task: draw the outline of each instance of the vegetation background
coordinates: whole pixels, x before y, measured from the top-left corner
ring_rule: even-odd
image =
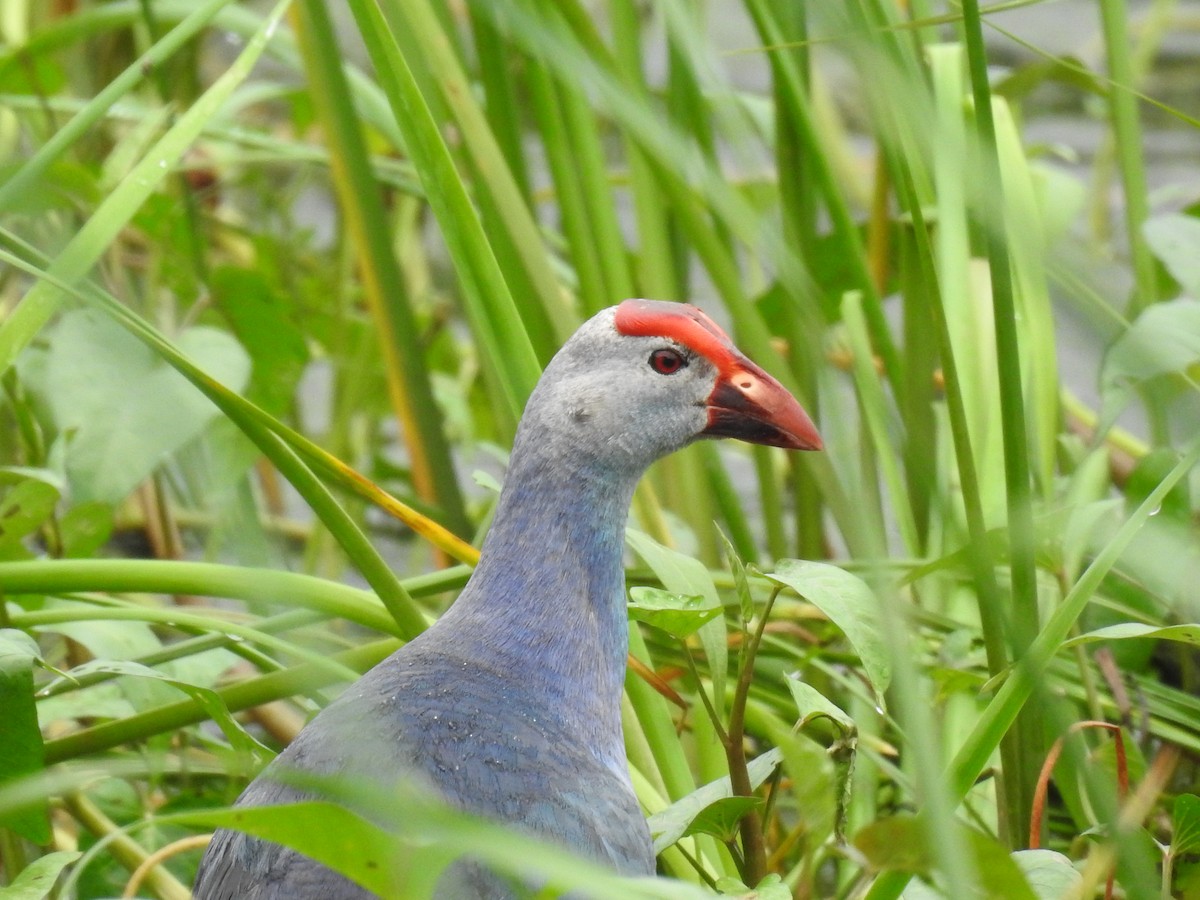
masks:
[[[0,15],[0,865],[0,897],[187,897],[203,841],[250,776],[332,695],[444,610],[469,573],[523,401],[552,352],[589,313],[631,295],[698,301],[815,413],[828,447],[819,455],[701,444],[661,464],[638,492],[629,539],[633,662],[624,713],[634,782],[655,826],[665,880],[629,885],[434,804],[375,826],[321,807],[243,817],[241,826],[307,850],[389,897],[421,897],[453,853],[469,851],[506,870],[537,858],[553,893],[576,885],[614,896],[869,897],[1200,896],[1199,552],[1194,494],[1200,348],[1200,151],[1196,7],[1178,0],[1014,2],[699,0],[278,0],[5,0]],[[1167,165],[1148,165],[1148,146],[1177,147]],[[1013,33],[1014,10],[1048,26]]]

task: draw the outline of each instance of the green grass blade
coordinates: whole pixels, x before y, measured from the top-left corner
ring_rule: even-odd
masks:
[[[982,182],[991,186],[982,213],[990,271],[999,381],[1012,578],[1011,625],[1010,642],[1014,659],[1025,655],[1040,627],[1031,481],[1016,302],[1010,251],[1005,232],[1005,207],[996,130],[978,0],[963,0],[963,24],[984,176]],[[1005,777],[1016,782],[1022,819],[1011,823],[1016,846],[1027,846],[1027,828],[1023,816],[1031,808],[1034,784],[1044,749],[1040,717],[1034,707],[1024,709],[1018,729],[1020,745],[1017,771],[1007,772]]]
[[[48,560],[0,562],[0,577],[7,593],[64,593],[86,591],[180,594],[234,599],[249,603],[287,603],[340,618],[398,637],[403,636],[372,593],[341,584],[296,573],[204,563],[157,560]]]
[[[351,7],[405,139],[405,143],[442,231],[462,286],[466,313],[474,334],[485,349],[484,359],[499,372],[498,382],[503,392],[504,406],[514,423],[542,371],[512,295],[436,122],[432,117],[411,70],[376,5],[360,0],[352,0]]]
[[[365,294],[377,325],[392,406],[402,426],[417,494],[428,502],[440,504],[446,524],[459,535],[467,533],[468,524],[448,442],[444,434],[406,284],[392,249],[390,222],[368,158],[365,140],[355,115],[349,87],[345,79],[331,21],[322,0],[300,0],[294,20],[300,47],[310,74],[309,88],[330,145],[332,166],[340,207],[359,258]]]
[[[508,159],[521,157],[522,150],[509,146],[520,137],[511,133],[521,125],[518,109],[507,110],[513,118],[497,131],[494,123],[504,112],[490,108],[484,113],[466,72],[429,0],[384,0],[380,7],[403,54],[410,61],[423,96],[441,98],[460,135],[462,147],[472,167],[474,195],[486,219],[487,232],[514,295],[523,298],[518,308],[540,358],[546,361],[571,334],[577,322],[559,287],[552,265],[552,259],[533,214],[528,193]],[[501,53],[500,36],[485,19],[472,16],[472,22],[488,33],[489,53]],[[488,95],[493,99],[507,98],[512,87],[496,86]]]

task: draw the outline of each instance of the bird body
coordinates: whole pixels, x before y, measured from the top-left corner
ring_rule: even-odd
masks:
[[[315,718],[245,792],[238,805],[278,804],[312,797],[273,776],[287,770],[389,781],[408,776],[425,782],[456,806],[515,826],[631,876],[654,874],[651,838],[627,772],[620,712],[628,640],[622,559],[623,533],[634,487],[650,462],[703,436],[733,436],[795,449],[820,447],[820,440],[803,410],[777,382],[739,353],[715,324],[693,307],[633,299],[596,315],[581,327],[549,364],[522,415],[501,497],[475,573],[456,601],[435,625],[374,668]],[[219,830],[202,862],[195,889],[196,900],[343,900],[371,896],[352,882],[294,851],[236,832]],[[507,884],[470,863],[453,866],[437,890],[439,898],[511,897]]]

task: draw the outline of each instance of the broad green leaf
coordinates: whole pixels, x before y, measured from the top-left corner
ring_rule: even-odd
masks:
[[[733,796],[730,780],[726,777],[709,783],[677,801],[670,806],[650,816],[648,822],[656,854],[674,844],[687,833],[692,822],[714,803]],[[748,764],[751,787],[756,788],[763,783],[783,760],[782,750],[775,748],[759,756]]]
[[[737,796],[723,798],[714,802],[701,811],[691,822],[684,833],[684,837],[699,834],[711,835],[724,842],[729,842],[736,837],[742,818],[752,810],[762,805],[763,801],[758,797],[749,797]]]
[[[1200,218],[1181,214],[1166,214],[1146,220],[1142,226],[1143,234],[1151,250],[1159,259],[1187,294],[1200,301]]]
[[[37,643],[25,633],[14,629],[0,629],[0,753],[0,782],[16,779],[41,770],[44,765],[43,744],[34,700],[33,667],[40,655]],[[47,843],[51,837],[47,805],[44,798],[37,806],[19,808],[0,817],[0,826],[9,828],[36,844]]]
[[[861,660],[866,674],[875,692],[878,704],[882,705],[884,694],[891,680],[891,664],[886,638],[881,627],[877,600],[868,585],[861,579],[836,566],[825,563],[795,560],[781,560],[773,573],[768,573],[767,577],[794,590],[804,599],[815,606],[840,628]]]
[[[1181,794],[1176,798],[1173,809],[1171,853],[1176,857],[1197,852],[1200,848],[1200,798],[1192,794]]]
[[[852,844],[865,856],[872,869],[899,871],[916,874],[928,871],[932,864],[932,857],[928,849],[926,830],[914,815],[898,815],[876,820],[860,830],[853,836]]]
[[[304,335],[294,318],[295,312],[288,299],[280,295],[262,272],[227,266],[212,271],[210,286],[214,301],[227,318],[242,347],[248,352],[253,363],[251,375],[244,396],[272,415],[282,416],[290,411],[297,384],[309,357]]]
[[[1108,427],[1132,396],[1135,389],[1147,380],[1172,373],[1182,372],[1200,360],[1200,299],[1189,298],[1157,303],[1144,310],[1127,330],[1106,351],[1101,370],[1102,415],[1100,432]]]
[[[663,546],[644,533],[631,529],[626,529],[626,542],[646,563],[669,591],[689,596],[700,596],[710,605],[720,605],[720,600],[712,576],[704,565],[697,560]]]
[[[29,551],[22,545],[22,539],[31,534],[51,517],[60,495],[59,490],[47,482],[34,478],[29,478],[18,483],[0,497],[0,559],[20,559],[29,557]]]
[[[677,639],[685,639],[723,612],[720,606],[712,606],[708,600],[699,596],[688,596],[647,586],[636,586],[630,590],[630,601],[627,608],[630,618],[644,622],[666,632]]]
[[[853,839],[853,845],[865,855],[873,869],[925,875],[932,871],[935,858],[930,851],[929,842],[933,837],[920,817],[906,814],[877,820],[859,831]],[[963,827],[983,890],[979,896],[992,900],[1039,900],[1027,881],[1018,862],[995,840],[972,829]],[[945,896],[921,882],[912,882],[903,893],[904,900],[932,900]]]
[[[828,718],[845,734],[857,734],[857,727],[849,715],[814,688],[793,674],[787,678],[788,687],[795,702],[800,716],[797,727],[801,727],[818,718]]]
[[[25,371],[42,375],[31,380],[49,410],[56,432],[70,436],[66,463],[76,500],[117,502],[123,499],[165,459],[197,435],[218,413],[216,407],[155,353],[98,310],[85,309],[68,312],[47,334],[47,348],[34,351],[45,358]],[[209,328],[192,328],[180,335],[178,345],[214,378],[236,391],[243,388],[250,370],[246,353],[228,334]]]
[[[79,621],[65,621],[41,627],[43,631],[50,631],[64,635],[81,644],[96,659],[130,659],[162,649],[162,642],[149,624],[142,622],[120,621],[87,621],[81,616]],[[70,601],[56,601],[58,608],[69,607]]]
[[[0,900],[43,900],[51,896],[55,884],[64,869],[83,854],[78,851],[57,851],[48,853],[30,862],[7,887],[0,888]]]
[[[1063,897],[1073,896],[1075,890],[1082,882],[1082,876],[1073,866],[1069,858],[1059,852],[1043,849],[1015,851],[1012,856],[1038,900],[1058,900]]]
[[[108,541],[114,528],[113,509],[107,504],[96,501],[73,506],[61,516],[58,523],[59,535],[62,546],[62,556],[66,558],[82,558],[91,556]]]

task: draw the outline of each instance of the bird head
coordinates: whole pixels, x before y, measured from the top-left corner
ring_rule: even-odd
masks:
[[[790,449],[819,450],[823,444],[812,421],[794,397],[779,382],[740,352],[721,328],[696,307],[672,302],[632,299],[600,312],[583,325],[551,361],[525,413],[539,440],[553,440],[562,435],[580,457],[626,470],[644,468],[656,459],[703,437],[733,437],[753,443]]]

